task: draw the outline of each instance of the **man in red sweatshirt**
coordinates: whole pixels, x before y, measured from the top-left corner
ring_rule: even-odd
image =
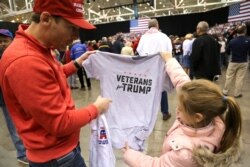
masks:
[[[36,0],[34,3],[34,13],[32,17],[32,22],[30,26],[24,25],[20,25],[14,40],[8,48],[4,52],[0,63],[0,80],[2,92],[11,117],[24,144],[29,162],[32,167],[62,166],[85,167],[85,163],[80,153],[79,140],[80,128],[87,124],[108,109],[109,104],[111,100],[106,98],[100,97],[92,104],[84,108],[76,109],[71,95],[71,91],[67,83],[66,77],[74,73],[80,68],[82,63],[88,56],[95,52],[87,52],[75,60],[63,66],[59,64],[51,54],[50,49],[65,49],[72,41],[78,37],[79,28],[90,29],[96,28],[83,19],[83,0],[62,0],[58,1],[52,0]]]

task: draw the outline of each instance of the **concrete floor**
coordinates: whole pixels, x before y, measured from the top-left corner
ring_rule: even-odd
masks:
[[[250,110],[250,70],[248,70],[244,85],[242,89],[243,97],[237,100],[241,106],[243,122],[243,131],[242,135],[244,148],[243,146],[244,151],[240,163],[236,166],[245,167],[249,167],[250,161],[249,157],[250,157]],[[146,148],[145,152],[149,155],[154,156],[159,156],[161,153],[161,149],[164,137],[166,133],[174,121],[175,118],[174,113],[176,105],[176,95],[174,91],[173,93],[169,94],[169,98],[170,112],[172,112],[172,117],[167,121],[163,121],[160,113],[158,114],[158,118],[153,132],[147,141]],[[12,143],[7,129],[5,123],[2,112],[0,112],[0,167],[23,167],[23,165],[19,164],[16,159],[16,154],[15,149]],[[94,101],[99,94],[99,82],[92,80],[92,90],[90,91],[73,90],[73,96],[75,100],[77,107],[81,107],[86,105]],[[80,139],[82,151],[82,153],[87,165],[89,156],[88,152],[90,131],[90,126],[85,126],[81,131],[81,135]],[[120,150],[116,150],[115,153],[117,160],[116,167],[126,167],[122,160],[122,155]],[[223,71],[223,74],[217,82],[222,88],[225,78],[225,71]]]

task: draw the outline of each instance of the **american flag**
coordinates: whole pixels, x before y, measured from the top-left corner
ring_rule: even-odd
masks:
[[[231,5],[229,8],[228,22],[234,22],[239,21],[250,20],[250,0],[246,0],[246,1],[239,3]]]
[[[151,18],[140,18],[142,19],[138,19],[130,20],[130,32],[142,32],[148,30],[148,23],[150,19]]]

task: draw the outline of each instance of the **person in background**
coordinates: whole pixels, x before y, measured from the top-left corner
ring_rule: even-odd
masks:
[[[132,47],[135,54],[136,55],[137,55],[137,51],[136,50],[138,46],[141,36],[142,35],[138,35],[137,37],[136,35],[134,42],[133,40],[133,44]]]
[[[110,48],[111,48],[111,53],[112,51],[113,44],[114,40],[113,42],[113,38],[114,37],[110,36],[107,38],[107,42]]]
[[[174,56],[181,65],[182,65],[183,53],[182,46],[182,42],[180,38],[178,37],[174,40],[173,45],[173,50]]]
[[[81,43],[80,39],[76,39],[78,40],[74,40],[72,44],[71,51],[71,58],[72,60],[76,60],[78,58],[87,51],[87,49],[86,45]],[[78,77],[81,85],[81,90],[85,90],[86,88],[84,83],[84,79],[83,76],[85,76],[87,84],[88,90],[91,90],[91,82],[89,78],[87,76],[85,71],[83,67],[81,68],[79,68],[77,72]]]
[[[187,34],[186,33],[185,39],[182,46],[183,48],[182,47],[183,53],[183,58],[182,65],[184,69],[184,70],[187,74],[188,76],[190,73],[190,56],[192,52],[193,36],[193,34],[189,34],[191,33]]]
[[[239,160],[240,152],[240,140],[242,124],[241,113],[239,106],[233,97],[225,97],[218,85],[208,80],[203,79],[199,79],[191,81],[182,68],[175,59],[171,58],[171,53],[162,53],[162,57],[166,62],[166,70],[177,90],[178,101],[178,105],[176,109],[176,119],[166,136],[162,148],[162,155],[159,157],[152,157],[129,148],[127,144],[122,150],[124,154],[123,157],[127,165],[131,167],[177,167],[224,166],[229,166]]]
[[[121,54],[121,51],[124,46],[124,39],[123,35],[119,34],[118,34],[114,43],[113,44],[112,48],[112,52],[117,54]]]
[[[9,113],[8,109],[3,98],[2,92],[0,89],[0,105],[2,109],[3,113],[7,126],[10,136],[15,147],[17,152],[17,158],[18,162],[25,164],[28,164],[28,161],[26,157],[26,150],[24,146],[22,141],[18,135],[16,131],[15,125],[14,125]],[[5,50],[11,43],[13,39],[13,35],[12,34],[9,30],[5,29],[0,29],[0,59],[1,57],[2,59],[2,55]],[[1,59],[0,60],[1,62]]]
[[[230,87],[235,80],[235,88],[233,93],[235,98],[239,98],[243,96],[241,91],[243,86],[245,76],[247,71],[248,65],[248,55],[250,51],[250,39],[246,37],[246,31],[247,33],[246,25],[242,24],[244,25],[239,25],[236,30],[237,36],[228,43],[227,50],[228,55],[231,51],[232,52],[232,56],[231,61],[228,66],[226,74],[226,79],[225,84],[223,90],[224,95],[228,95],[230,88]]]
[[[51,52],[52,56],[54,56],[59,62],[60,60],[60,56],[61,56],[59,51],[56,49],[52,49]]]
[[[192,72],[195,78],[197,79],[204,78],[202,79],[207,79],[213,82],[214,76],[219,75],[221,74],[220,67],[220,46],[213,36],[207,34],[209,27],[208,23],[204,21],[200,21],[202,22],[199,22],[196,28],[196,32],[198,37],[194,41],[192,47],[192,52],[190,56]]]
[[[77,77],[77,73],[74,73],[67,78],[69,86],[70,86],[70,89],[78,89],[76,78]],[[65,53],[63,59],[64,64],[70,63],[72,61],[71,56],[71,50],[70,52],[72,45],[72,44],[68,45],[66,47]]]
[[[88,41],[87,43],[87,47],[88,51],[94,51],[93,45],[92,41]]]
[[[100,51],[107,52],[111,52],[111,47],[113,46],[109,47],[111,46],[109,45],[107,37],[102,37],[102,42],[101,40],[100,45],[98,49]]]
[[[124,44],[126,45],[122,48],[121,53],[123,55],[125,55],[134,56],[134,52],[132,46],[131,48],[132,44],[130,41],[128,41]]]
[[[92,40],[93,48],[93,50],[98,50],[99,47],[97,42],[95,41],[97,40]]]
[[[218,41],[221,46],[220,49],[220,61],[221,59],[220,64],[222,69],[224,65],[225,68],[227,68],[228,64],[228,57],[226,53],[226,42],[224,37],[223,36],[219,36],[219,41]]]
[[[0,72],[0,83],[5,102],[18,133],[22,140],[26,149],[26,154],[29,161],[29,165],[33,167],[60,167],[64,166],[81,167],[85,167],[86,165],[82,156],[79,142],[80,129],[101,114],[107,110],[111,101],[110,99],[99,96],[94,103],[82,108],[77,109],[74,104],[70,89],[65,78],[74,73],[80,68],[82,68],[82,62],[86,60],[94,52],[86,52],[75,60],[62,66],[51,54],[50,50],[53,49],[63,50],[79,36],[79,28],[90,29],[96,28],[83,18],[83,0],[62,0],[58,1],[52,0],[34,0],[32,20],[30,25],[19,25],[19,27],[14,40],[11,44],[5,51],[1,59]]]
[[[65,62],[66,64],[71,62],[72,61],[71,56],[71,50],[70,52],[72,45],[67,45],[66,48],[64,55],[65,57]]]
[[[170,38],[165,34],[159,31],[159,25],[157,20],[155,19],[151,19],[148,24],[149,30],[143,35],[142,35],[139,43],[137,49],[137,51],[140,56],[144,56],[154,54],[156,54],[162,51],[167,51],[172,52],[172,44]],[[163,116],[162,120],[163,118],[164,121],[169,119],[171,116],[170,112],[169,114],[168,99],[167,92],[165,91],[162,92],[161,105],[161,111]]]

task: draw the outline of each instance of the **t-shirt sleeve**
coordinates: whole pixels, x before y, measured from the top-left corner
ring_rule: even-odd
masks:
[[[92,78],[100,80],[100,73],[101,75],[100,71],[102,71],[103,65],[103,63],[100,63],[102,58],[102,56],[100,55],[95,54],[91,55],[87,60],[85,60],[82,64],[85,70],[88,77],[88,78]]]

